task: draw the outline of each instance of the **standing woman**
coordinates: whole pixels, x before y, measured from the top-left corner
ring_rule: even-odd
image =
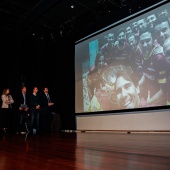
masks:
[[[2,101],[1,112],[1,120],[2,130],[5,134],[7,130],[8,130],[11,116],[11,113],[12,103],[14,103],[14,101],[11,95],[10,94],[10,89],[8,88],[4,88],[6,89],[3,89],[1,97]]]

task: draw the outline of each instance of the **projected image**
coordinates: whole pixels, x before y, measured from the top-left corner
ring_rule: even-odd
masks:
[[[110,29],[84,41],[76,45],[76,58],[75,62],[76,72],[76,113],[88,112],[109,111],[127,109],[163,106],[170,105],[170,36],[170,9],[168,5],[163,6],[158,8]]]

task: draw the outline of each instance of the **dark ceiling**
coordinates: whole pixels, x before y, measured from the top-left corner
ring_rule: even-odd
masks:
[[[38,34],[41,36],[48,33],[52,36],[57,33],[61,36],[67,35],[68,36],[80,30],[85,27],[87,27],[91,24],[111,13],[121,9],[126,6],[130,5],[134,0],[1,0],[0,5],[0,30],[2,34],[2,32],[9,33],[14,33],[29,32],[32,34]]]
[[[61,35],[64,31],[68,34],[73,31],[83,26],[87,26],[91,23],[95,22],[99,18],[103,17],[109,13],[114,11],[122,7],[125,4],[131,1],[129,0],[1,0],[0,5],[0,31],[11,32],[29,31],[42,33],[59,31]]]

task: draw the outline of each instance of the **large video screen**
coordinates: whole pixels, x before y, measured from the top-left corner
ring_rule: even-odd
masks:
[[[160,5],[151,10],[148,10],[142,13],[124,21],[119,24],[113,25],[109,28],[98,32],[98,33],[83,39],[75,44],[75,113],[88,113],[112,111],[116,111],[132,109],[149,108],[156,108],[170,105],[170,4],[168,1],[166,4]]]

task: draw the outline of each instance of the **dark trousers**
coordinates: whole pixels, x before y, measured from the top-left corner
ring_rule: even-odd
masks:
[[[37,133],[39,133],[40,129],[39,128],[39,124],[40,110],[38,109],[30,109],[30,120],[31,118],[30,123],[30,132],[33,133],[34,124],[35,124],[36,132]]]
[[[21,112],[20,109],[18,113],[17,128],[17,132],[26,132],[26,127],[25,122],[26,124],[27,118],[28,112],[27,112],[23,110]]]
[[[14,109],[8,108],[1,108],[1,118],[0,116],[1,121],[0,119],[1,125],[1,131],[3,128],[7,128],[8,133],[9,132],[13,132],[14,130],[14,125],[15,121],[14,120],[14,116],[12,110]]]
[[[11,110],[7,108],[2,108],[1,111],[1,128],[9,128],[10,116],[10,114]]]
[[[43,127],[43,132],[50,132],[51,130],[51,108],[49,107],[44,107],[46,108],[42,108],[42,117],[43,115],[42,119]]]

